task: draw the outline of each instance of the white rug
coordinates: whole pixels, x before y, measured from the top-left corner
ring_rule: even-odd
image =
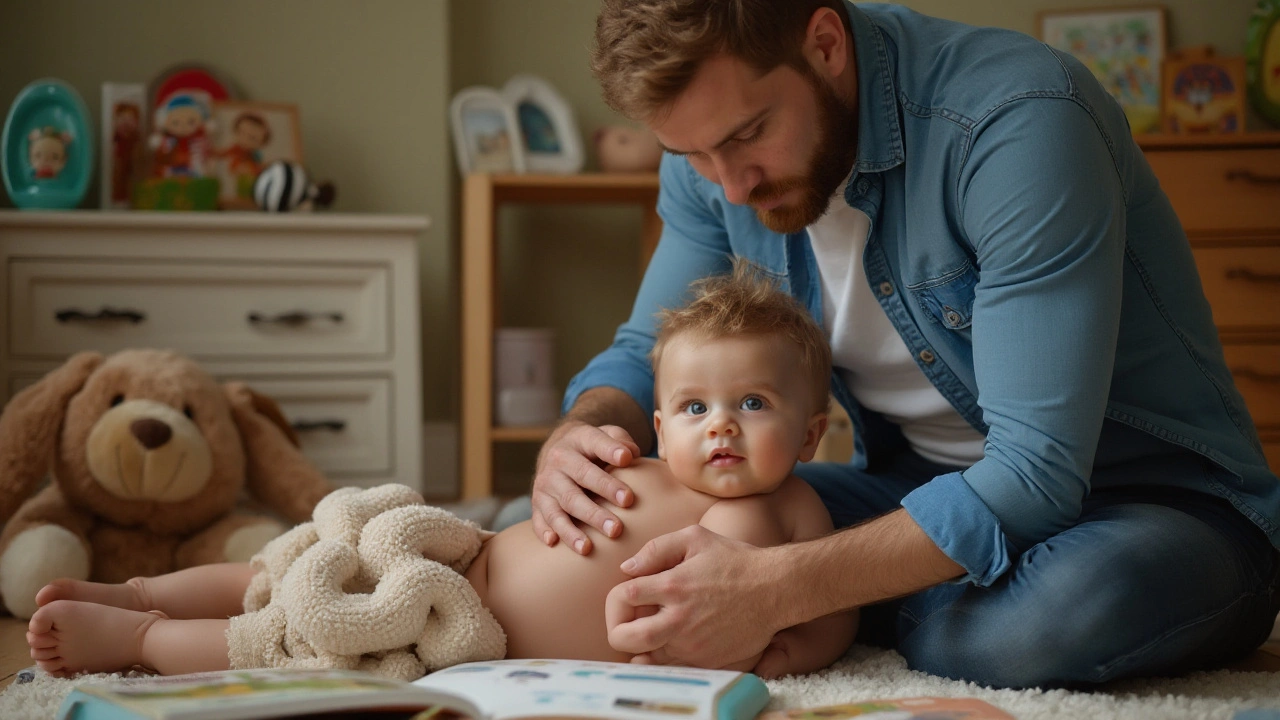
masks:
[[[967,683],[951,681],[908,670],[904,659],[895,652],[855,645],[846,658],[826,671],[768,683],[773,698],[769,709],[809,707],[884,698],[931,696],[980,698],[1023,720],[1093,719],[1176,720],[1229,720],[1237,710],[1249,708],[1280,708],[1280,673],[1218,671],[1193,674],[1182,678],[1129,681],[1109,685],[1106,692],[989,690]],[[38,672],[30,682],[11,684],[0,696],[0,718],[7,720],[50,720],[74,683],[120,678],[116,675],[93,675],[63,681]]]

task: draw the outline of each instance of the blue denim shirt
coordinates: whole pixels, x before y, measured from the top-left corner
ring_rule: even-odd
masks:
[[[1019,552],[1075,524],[1090,486],[1092,467],[1183,447],[1206,458],[1205,471],[1168,481],[1225,497],[1280,545],[1280,481],[1268,470],[1255,429],[1227,368],[1185,233],[1137,145],[1121,109],[1081,63],[1023,34],[941,21],[894,5],[849,4],[859,81],[858,157],[843,197],[872,220],[862,260],[871,289],[926,376],[966,421],[986,436],[984,458],[966,470],[936,477],[905,497],[901,504],[936,544],[969,573],[961,579],[987,586],[1007,570]],[[668,155],[662,160],[658,209],[666,225],[629,318],[609,346],[569,383],[565,409],[590,387],[615,386],[652,411],[652,374],[647,355],[654,341],[655,311],[685,302],[690,281],[730,269],[730,255],[745,256],[767,270],[821,322],[820,280],[807,234],[777,235],[759,223],[750,207],[729,204],[719,186],[701,177],[681,158]],[[847,386],[833,373],[832,392],[855,420],[855,466],[866,467],[871,432]]]

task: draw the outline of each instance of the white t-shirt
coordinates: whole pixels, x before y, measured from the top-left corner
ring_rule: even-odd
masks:
[[[821,280],[824,324],[830,338],[835,368],[860,404],[899,425],[914,451],[935,462],[967,467],[983,457],[984,436],[969,425],[928,380],[873,295],[865,276],[862,257],[870,227],[869,216],[845,203],[842,183],[824,215],[808,229]]]

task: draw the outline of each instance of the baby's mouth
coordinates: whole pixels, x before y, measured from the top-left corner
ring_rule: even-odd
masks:
[[[727,467],[735,465],[744,460],[744,458],[734,454],[727,450],[715,450],[707,463],[713,467]]]

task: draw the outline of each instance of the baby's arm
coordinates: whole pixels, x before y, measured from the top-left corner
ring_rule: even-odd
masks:
[[[763,547],[812,539],[830,532],[833,528],[829,515],[816,494],[805,482],[793,477],[774,493],[719,501],[703,517],[700,524],[719,534]],[[768,678],[811,672],[826,667],[841,657],[853,641],[858,623],[857,609],[825,616],[778,632],[763,655],[734,664],[732,669],[753,669],[756,674]]]

